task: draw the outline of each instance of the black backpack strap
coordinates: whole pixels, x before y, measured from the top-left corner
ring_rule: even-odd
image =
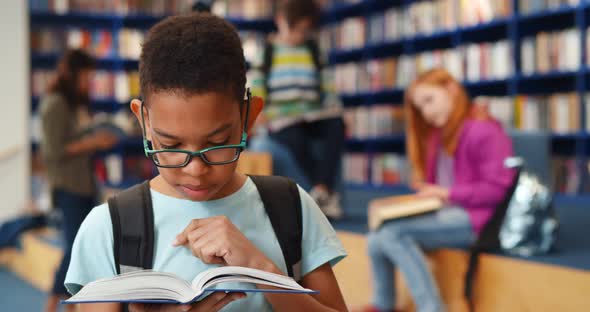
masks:
[[[318,73],[321,72],[322,68],[323,68],[322,63],[320,57],[320,53],[319,48],[315,40],[307,40],[305,44],[308,49],[311,53],[314,64],[315,67]]]
[[[149,181],[144,182],[118,194],[108,200],[109,209],[113,228],[113,232],[114,244],[113,248],[116,268],[118,274],[129,272],[141,269],[152,269],[153,263],[154,237],[154,231],[153,210],[149,185]]]
[[[322,81],[322,76],[321,74],[323,66],[320,57],[320,53],[319,48],[315,40],[307,40],[305,44],[308,50],[310,51],[316,71],[316,78],[317,80],[316,91],[320,99],[320,103],[323,102]]]
[[[487,252],[499,250],[501,246],[500,243],[499,235],[508,207],[517,186],[520,173],[520,170],[516,170],[514,178],[511,186],[507,191],[504,198],[495,209],[491,217],[484,226],[476,241],[469,250],[469,258],[468,267],[465,276],[464,294],[469,306],[469,310],[473,312],[474,310],[473,291],[473,285],[479,262],[479,255],[483,252]]]
[[[257,188],[264,206],[280,245],[285,261],[289,276],[298,281],[301,279],[302,240],[302,212],[300,194],[296,183],[289,179],[284,177],[274,176],[250,176]]]
[[[265,91],[268,98],[268,93],[269,89],[268,80],[272,64],[274,53],[274,48],[272,43],[268,41],[265,44],[263,52],[263,61],[261,69],[263,75],[264,85]]]

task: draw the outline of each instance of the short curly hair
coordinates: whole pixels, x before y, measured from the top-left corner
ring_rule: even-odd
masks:
[[[229,94],[240,102],[244,99],[246,79],[246,66],[241,41],[236,30],[229,22],[208,13],[191,13],[191,14],[169,17],[158,23],[150,29],[143,45],[139,64],[140,82],[142,96],[147,99],[151,94],[158,92],[177,92],[184,95],[190,95],[208,92],[217,92]]]

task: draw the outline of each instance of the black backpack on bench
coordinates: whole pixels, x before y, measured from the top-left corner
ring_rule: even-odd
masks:
[[[109,209],[113,228],[115,266],[118,274],[144,269],[152,269],[154,254],[154,220],[149,181],[147,181],[122,192],[108,200]],[[276,176],[249,176],[256,186],[281,248],[288,271],[288,275],[297,281],[301,279],[302,235],[302,212],[300,196],[297,185],[288,178]]]

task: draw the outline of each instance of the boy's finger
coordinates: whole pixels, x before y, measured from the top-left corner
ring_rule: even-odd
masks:
[[[216,303],[213,307],[212,311],[218,311],[220,310],[228,304],[236,300],[238,300],[246,297],[246,293],[229,293],[222,299]]]
[[[189,242],[188,241],[188,234],[192,231],[197,228],[202,224],[202,220],[200,219],[193,219],[181,233],[177,235],[175,239],[172,244],[175,247],[184,245]]]
[[[227,294],[223,292],[216,292],[208,296],[199,302],[198,306],[200,311],[208,311],[212,310],[215,305],[220,301],[224,299],[228,294]]]
[[[128,307],[129,312],[135,312],[144,311],[143,304],[134,303],[130,303]]]

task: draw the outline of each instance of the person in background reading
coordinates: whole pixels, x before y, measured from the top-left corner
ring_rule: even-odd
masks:
[[[377,230],[369,234],[368,245],[373,275],[373,303],[363,311],[393,311],[395,304],[395,291],[393,275],[397,267],[404,277],[419,312],[437,312],[446,310],[433,278],[429,271],[423,251],[447,247],[465,247],[473,243],[476,237],[512,184],[514,172],[504,167],[504,160],[513,154],[511,141],[497,121],[493,119],[481,108],[472,105],[462,85],[443,69],[433,69],[419,76],[405,92],[405,106],[407,122],[407,149],[418,196],[437,197],[446,203],[445,207],[432,213],[392,220],[385,223]]]
[[[91,56],[80,50],[68,50],[58,63],[55,79],[51,84],[47,93],[41,100],[40,109],[42,128],[42,136],[40,144],[40,149],[51,189],[54,203],[63,215],[62,226],[64,237],[64,255],[55,275],[53,288],[46,304],[46,312],[56,311],[60,299],[66,298],[68,293],[64,286],[65,275],[70,262],[71,250],[75,236],[83,220],[95,204],[96,196],[96,187],[91,157],[94,152],[112,147],[116,142],[116,137],[106,132],[101,132],[84,136],[79,135],[82,129],[81,116],[87,116],[89,103],[89,88],[95,62]]]
[[[190,282],[202,271],[222,265],[247,267],[285,275],[287,270],[282,250],[257,188],[251,178],[236,171],[238,156],[247,143],[247,134],[264,105],[260,98],[250,98],[246,88],[246,69],[243,49],[236,29],[228,22],[211,14],[201,13],[166,18],[150,29],[142,46],[140,61],[140,85],[143,98],[133,100],[130,106],[142,127],[146,154],[158,168],[159,174],[149,182],[154,218],[153,270],[173,273]],[[345,311],[346,307],[332,268],[346,253],[335,232],[316,204],[304,190],[299,188],[302,221],[301,286],[320,291],[318,295],[288,295],[272,293],[217,293],[191,305],[130,305],[130,311],[232,311]],[[117,275],[113,246],[114,237],[108,203],[94,208],[81,226],[75,241],[65,284],[73,295],[89,282]],[[121,304],[81,304],[81,311],[120,311]],[[262,285],[242,284],[243,287],[266,287]]]
[[[327,216],[336,219],[342,216],[340,197],[336,189],[336,184],[344,141],[344,125],[337,100],[322,88],[321,62],[317,44],[312,38],[320,13],[320,6],[313,0],[282,0],[278,4],[275,20],[278,31],[267,43],[264,51],[263,77],[252,81],[253,94],[265,97],[266,103],[263,116],[257,122],[268,127],[270,138],[284,146],[291,152],[312,187],[310,194]],[[311,116],[306,121],[302,116]],[[309,144],[314,141],[320,144]]]

